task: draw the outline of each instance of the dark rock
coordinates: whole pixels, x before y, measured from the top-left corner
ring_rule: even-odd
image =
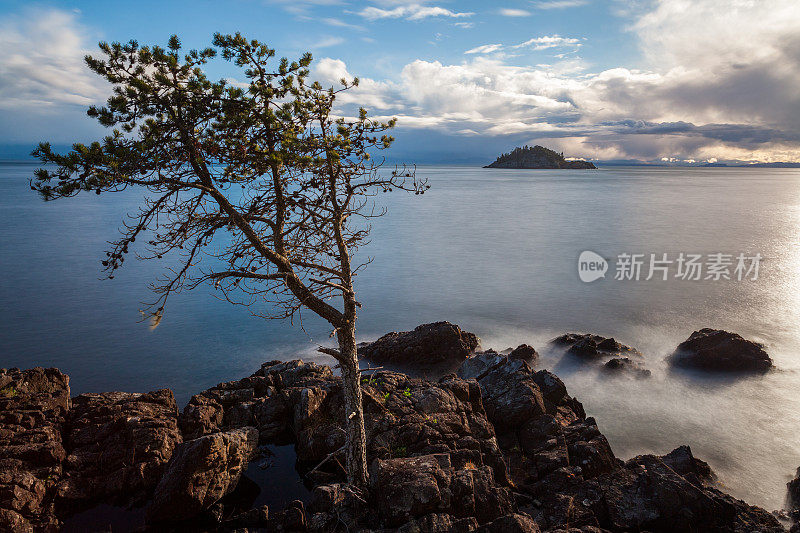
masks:
[[[525,361],[490,352],[484,352],[466,360],[459,369],[458,374],[465,379],[476,379],[481,389],[485,409],[489,418],[498,433],[519,429],[547,412],[568,424],[583,415],[583,409],[579,402],[568,396],[562,381],[548,371],[533,372]]]
[[[477,353],[462,362],[458,377],[449,374],[437,382],[385,371],[362,376],[368,460],[371,465],[370,489],[358,490],[345,484],[342,380],[327,367],[295,361],[266,363],[249,378],[220,384],[194,397],[179,418],[179,426],[189,440],[176,446],[148,511],[148,523],[181,530],[200,529],[328,532],[339,530],[362,531],[552,531],[598,533],[609,531],[693,531],[778,533],[782,529],[774,516],[718,491],[709,465],[694,457],[688,447],[680,447],[662,457],[644,455],[624,463],[616,458],[606,438],[557,376],[545,370],[534,372],[527,362],[532,351],[523,347],[520,357],[490,351]],[[11,402],[1,403],[0,464],[7,468],[0,471],[0,523],[3,528],[25,531],[54,529],[59,524],[52,511],[55,487],[68,487],[81,503],[117,493],[114,477],[130,479],[137,492],[146,494],[152,465],[165,456],[162,440],[178,439],[173,404],[167,390],[149,395],[106,394],[77,397],[74,413],[65,418],[69,393],[58,392],[58,375],[39,370],[26,380],[20,371],[0,371],[3,396],[18,398],[7,385],[39,380],[42,386]],[[281,509],[246,509],[256,498],[239,479],[259,440],[266,443],[288,438],[295,443],[298,472],[317,484],[307,508],[300,501]],[[60,467],[66,452],[56,446],[62,431],[69,435],[70,466],[63,475]],[[27,430],[49,428],[54,434],[30,440],[15,440]],[[598,351],[619,349],[615,340],[592,339]],[[107,463],[97,450],[104,446],[113,450]],[[123,454],[148,442],[153,445],[131,456]],[[585,337],[576,336],[562,341],[570,347]],[[119,426],[124,438],[111,434]],[[172,425],[163,423],[170,410]],[[81,478],[87,487],[76,487]]]
[[[178,411],[172,391],[165,389],[144,394],[117,392],[97,394],[84,394],[74,398],[65,440],[69,453],[64,464],[64,476],[57,488],[57,503],[62,512],[71,514],[102,502],[124,505],[143,500],[157,485],[175,448],[182,440],[177,424]]]
[[[800,511],[800,468],[798,468],[795,475],[795,478],[791,481],[787,483],[787,506],[789,510]]]
[[[695,483],[709,483],[714,481],[716,477],[710,466],[706,462],[694,457],[689,446],[684,445],[675,449],[669,453],[660,457],[665,464],[681,476]]]
[[[152,502],[147,511],[147,523],[182,521],[194,517],[234,490],[240,478],[255,450],[258,442],[258,431],[252,427],[211,434],[182,443],[176,448],[164,474],[156,489]]]
[[[253,528],[262,528],[268,524],[270,519],[269,507],[265,505],[260,507],[247,510],[236,515],[224,521],[222,525],[225,529],[230,530]]]
[[[511,428],[518,428],[526,422],[539,416],[546,412],[544,398],[540,389],[534,380],[530,368],[523,360],[510,360],[506,363],[494,366],[487,372],[476,378],[481,387],[485,409],[489,418],[498,432],[502,433]]]
[[[56,531],[59,523],[54,514],[53,497],[55,486],[62,473],[62,462],[67,455],[62,440],[62,431],[70,404],[69,377],[54,368],[38,368],[24,370],[15,369],[0,369],[0,531]]]
[[[478,523],[487,522],[511,511],[514,504],[508,489],[495,486],[492,470],[488,467],[477,467],[469,464],[460,469],[454,468],[448,453],[406,458],[377,460],[374,466],[371,481],[384,527],[396,527],[413,519],[434,513],[444,513],[459,517],[475,517]]]
[[[390,363],[402,365],[420,365],[427,366],[450,362],[458,362],[464,360],[479,347],[480,341],[474,334],[462,331],[458,326],[447,322],[439,322],[421,325],[409,332],[396,332],[388,333],[372,343],[359,345],[359,355],[379,363]]]
[[[772,360],[764,350],[761,344],[747,340],[736,334],[725,331],[705,328],[695,332],[685,341],[680,344],[669,358],[672,365],[682,367],[695,368],[709,371],[730,372],[764,372],[773,367]]]
[[[444,513],[432,513],[422,517],[412,520],[401,526],[395,530],[399,533],[427,533],[431,532],[464,533],[475,531],[478,526],[474,518],[470,517],[459,519]]]
[[[510,352],[506,354],[501,354],[491,350],[477,353],[465,360],[457,370],[457,376],[462,379],[479,379],[483,377],[494,368],[507,363],[511,360],[510,356]]]
[[[179,424],[185,439],[189,440],[218,431],[253,426],[257,427],[262,442],[268,442],[291,433],[292,413],[291,390],[301,390],[307,384],[328,383],[333,376],[330,367],[295,360],[286,362],[280,361],[265,363],[260,370],[250,377],[237,381],[222,383],[193,397],[180,415]]]
[[[522,344],[516,348],[511,351],[508,355],[510,359],[520,359],[526,361],[529,365],[533,365],[538,359],[539,355],[534,348],[526,344]]]
[[[308,519],[303,502],[296,500],[289,504],[286,508],[272,515],[268,521],[260,526],[261,529],[272,532],[304,532],[308,530]]]
[[[449,453],[455,468],[461,468],[469,462],[477,467],[490,466],[502,484],[505,479],[505,465],[491,425],[488,420],[482,404],[480,390],[476,384],[450,377],[436,383],[391,372],[377,372],[368,379],[362,380],[364,400],[368,454],[370,462],[375,458],[383,459],[442,453]],[[293,427],[297,435],[298,460],[311,467],[344,444],[342,432],[338,429],[344,416],[341,389],[338,379],[330,386],[326,385],[296,393],[300,407],[296,409]]]
[[[327,485],[318,485],[314,489],[307,509],[311,515],[309,522],[309,529],[313,531],[328,531],[335,530],[337,526],[342,525],[348,530],[355,530],[368,514],[369,507],[367,503],[368,495],[363,491],[353,486],[342,483]]]
[[[551,341],[553,345],[568,347],[567,353],[583,358],[593,360],[608,357],[641,357],[641,353],[637,350],[629,346],[620,343],[614,339],[591,334],[567,333],[556,338]]]
[[[712,487],[696,484],[681,476],[656,456],[644,455],[631,459],[624,466],[588,480],[581,480],[580,475],[568,476],[568,469],[558,470],[537,484],[535,494],[542,504],[536,519],[539,524],[554,529],[568,526],[592,526],[615,531],[647,531],[658,532],[691,531],[749,532],[754,531],[777,533],[784,529],[771,514],[733,498]]]
[[[527,515],[515,513],[503,516],[483,526],[479,527],[476,531],[480,533],[538,533],[540,530],[535,521]]]
[[[645,368],[640,361],[635,361],[627,357],[623,358],[613,358],[605,363],[603,368],[609,372],[620,373],[625,373],[639,377],[651,377],[651,371]]]

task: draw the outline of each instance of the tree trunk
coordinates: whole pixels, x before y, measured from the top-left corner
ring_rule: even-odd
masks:
[[[355,338],[354,324],[338,329],[338,339],[341,358],[339,362],[342,374],[346,423],[346,465],[348,482],[359,487],[365,486],[368,478],[366,455],[366,440],[360,376]]]

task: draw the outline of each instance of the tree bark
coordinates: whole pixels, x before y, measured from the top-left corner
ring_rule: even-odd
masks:
[[[352,322],[338,330],[338,339],[340,354],[339,362],[342,374],[346,423],[346,466],[349,483],[361,487],[365,486],[368,478],[366,456],[366,440],[360,376],[355,338],[354,324]]]

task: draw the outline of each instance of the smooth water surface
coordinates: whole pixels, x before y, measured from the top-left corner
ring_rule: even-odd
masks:
[[[782,507],[786,482],[800,464],[800,242],[800,171],[795,169],[691,168],[607,168],[596,171],[526,171],[436,167],[418,169],[433,186],[422,198],[394,193],[382,198],[390,213],[376,222],[371,245],[363,251],[375,260],[356,282],[361,308],[358,328],[361,341],[435,320],[449,320],[481,336],[484,347],[504,348],[526,342],[543,352],[541,365],[556,371],[587,408],[622,459],[643,452],[664,453],[681,444],[690,444],[696,455],[709,461],[733,494],[769,509]],[[105,241],[115,238],[122,213],[134,211],[139,199],[134,192],[83,197],[43,204],[28,186],[34,165],[0,164],[0,340],[3,346],[0,367],[57,366],[70,375],[73,392],[173,388],[181,406],[193,394],[219,382],[251,374],[265,359],[317,358],[315,344],[328,341],[328,327],[306,315],[302,325],[251,318],[246,309],[220,302],[206,288],[172,298],[162,325],[153,331],[139,322],[141,301],[151,298],[146,287],[166,264],[129,261],[113,280],[99,280]],[[583,284],[577,276],[577,257],[586,249],[612,260],[620,253],[761,253],[760,278],[754,281],[614,281],[613,263],[605,279]],[[764,343],[779,369],[764,376],[736,379],[668,372],[662,359],[694,330],[704,327],[724,328]],[[611,336],[642,351],[654,375],[650,380],[608,379],[595,368],[576,367],[547,349],[547,340],[566,331],[585,331]]]

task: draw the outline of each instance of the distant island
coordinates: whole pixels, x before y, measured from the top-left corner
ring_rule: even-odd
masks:
[[[509,153],[500,155],[494,162],[483,168],[539,169],[596,169],[595,165],[589,161],[581,160],[566,160],[563,155],[542,146],[537,145],[533,147],[525,146],[521,148],[519,146]]]
[[[716,163],[706,163],[701,166],[705,167],[733,167],[740,168],[744,167],[763,168],[800,168],[800,162],[761,162],[757,163],[738,164]]]

